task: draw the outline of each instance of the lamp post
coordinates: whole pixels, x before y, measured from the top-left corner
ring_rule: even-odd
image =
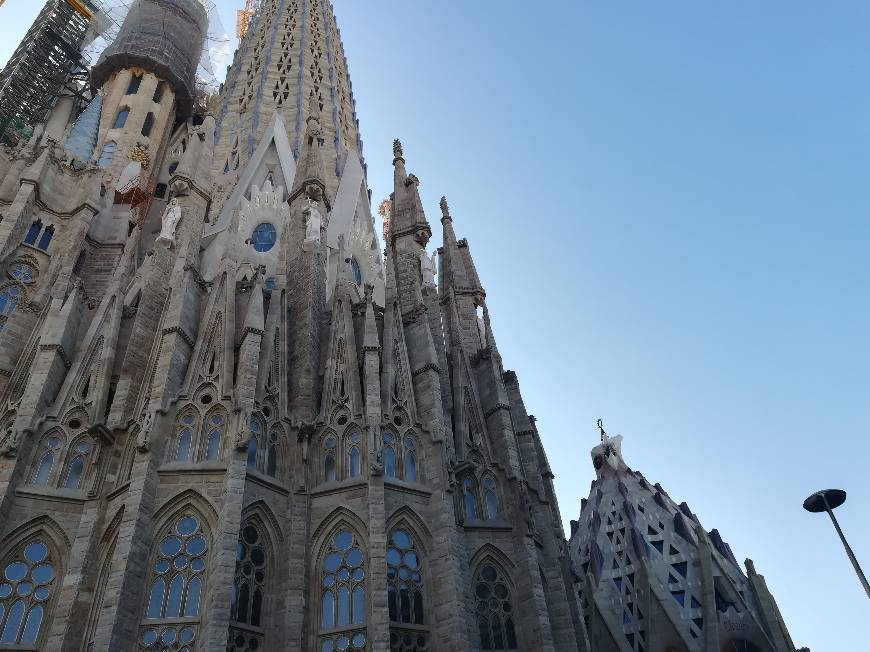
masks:
[[[869,598],[870,598],[870,585],[861,568],[838,523],[833,511],[846,501],[846,492],[838,489],[829,489],[816,492],[811,495],[804,501],[803,506],[807,511],[814,513],[827,512],[844,546],[848,556]]]

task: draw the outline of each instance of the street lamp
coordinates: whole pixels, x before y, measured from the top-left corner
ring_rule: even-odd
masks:
[[[833,510],[843,504],[846,499],[846,492],[838,489],[829,489],[816,492],[811,495],[804,501],[803,506],[807,511],[814,513],[827,512],[846,550],[848,556],[869,598],[870,596],[870,584],[865,576],[834,515]]]

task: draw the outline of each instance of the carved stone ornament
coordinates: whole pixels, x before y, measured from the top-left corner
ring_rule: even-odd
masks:
[[[235,450],[243,451],[247,449],[252,436],[252,432],[250,426],[250,414],[246,411],[240,411],[238,418],[238,425],[234,441]]]
[[[147,452],[150,448],[150,439],[155,417],[154,412],[150,411],[146,413],[139,431],[137,434],[137,449],[141,452]]]
[[[424,229],[419,229],[415,232],[414,237],[415,241],[423,247],[425,248],[427,245],[431,236],[431,234],[428,230]]]
[[[13,458],[17,456],[19,446],[21,438],[21,432],[8,427],[2,445],[0,445],[0,455],[6,458]]]
[[[424,250],[420,254],[420,260],[423,286],[435,284],[435,276],[437,272],[437,253],[433,253],[431,257],[428,256]]]

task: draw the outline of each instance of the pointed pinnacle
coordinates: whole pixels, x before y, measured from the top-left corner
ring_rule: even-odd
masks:
[[[393,145],[393,149],[394,159],[403,159],[403,152],[402,145],[399,139],[395,139]]]
[[[442,218],[450,218],[449,207],[445,196],[442,196],[439,203],[442,213]]]

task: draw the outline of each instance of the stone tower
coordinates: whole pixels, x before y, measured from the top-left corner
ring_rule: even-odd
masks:
[[[344,245],[352,260],[355,275],[375,285],[375,299],[381,304],[384,274],[380,250],[377,246],[366,180],[362,147],[349,73],[337,24],[330,0],[262,0],[237,50],[223,85],[217,115],[214,164],[216,191],[214,201],[219,216],[204,232],[208,239],[225,229],[242,192],[249,192],[252,182],[261,187],[269,172],[287,189],[294,177],[293,162],[300,157],[308,119],[316,113],[320,127],[321,154],[324,161],[324,184],[333,204],[327,233],[329,289],[335,285],[338,268],[338,235],[353,233]],[[281,141],[273,140],[275,124],[281,125]]]
[[[626,652],[794,652],[794,646],[778,608],[762,576],[757,573],[751,560],[746,559],[746,574],[741,569],[731,549],[716,530],[706,531],[684,501],[678,505],[659,484],[650,484],[642,474],[627,467],[621,455],[622,436],[608,437],[600,423],[602,443],[591,451],[596,474],[588,499],[583,499],[579,521],[573,521],[569,551],[591,649]]]
[[[446,200],[441,201],[442,246],[431,256],[426,248],[433,233],[400,143],[395,142],[393,207],[385,262],[374,230],[346,68],[330,4],[324,0],[267,0],[247,32],[219,97],[206,108],[192,99],[206,16],[200,0],[136,0],[116,41],[92,70],[93,99],[77,116],[71,103],[60,103],[28,143],[0,151],[0,646],[57,651],[257,650],[344,651],[588,650],[550,470],[535,422],[525,409],[516,374],[504,369],[481,282],[466,241],[457,239]]]

